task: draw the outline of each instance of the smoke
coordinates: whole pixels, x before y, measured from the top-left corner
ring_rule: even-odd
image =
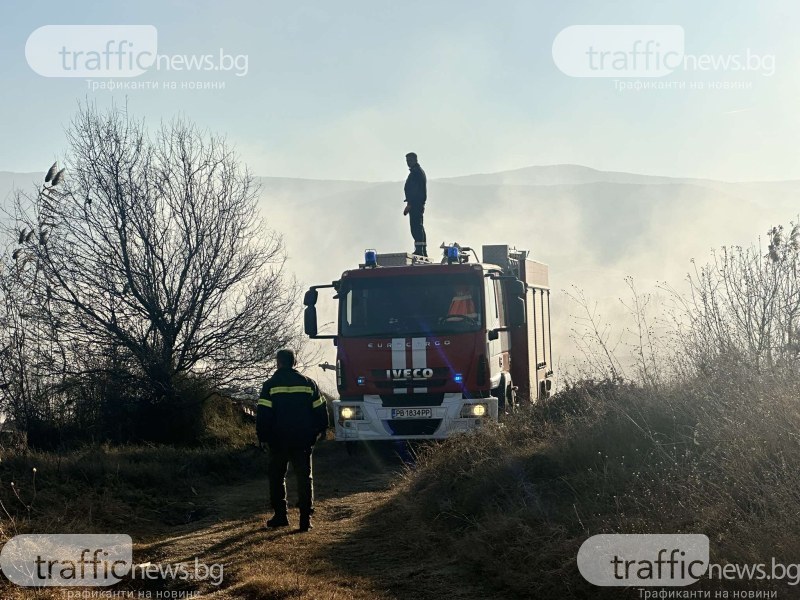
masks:
[[[800,182],[731,183],[604,172],[573,165],[561,165],[430,181],[425,223],[431,256],[441,243],[457,242],[479,249],[484,244],[508,244],[531,251],[531,257],[550,265],[552,326],[555,365],[568,365],[577,352],[569,336],[575,310],[564,292],[578,287],[597,308],[599,316],[620,331],[630,325],[628,312],[619,301],[630,296],[624,277],[632,276],[640,292],[652,291],[661,281],[680,289],[693,258],[701,265],[709,258],[711,249],[726,245],[750,245],[773,225],[797,218],[796,200]],[[269,177],[260,179],[262,212],[270,227],[283,234],[289,256],[288,268],[304,286],[333,282],[345,270],[357,267],[368,247],[383,252],[411,251],[413,243],[403,211],[403,182],[328,181]],[[0,197],[7,201],[14,186],[22,189],[42,175],[0,173]],[[336,321],[334,301],[322,290],[318,315],[320,325]],[[335,349],[330,341],[320,341],[321,361],[335,362]],[[332,385],[331,375],[313,367],[308,373]],[[321,333],[334,333],[334,324],[321,328]]]
[[[679,289],[694,259],[701,264],[709,258],[711,249],[724,245],[748,245],[772,225],[789,221],[797,212],[793,201],[800,183],[735,184],[702,180],[684,180],[594,171],[582,167],[564,165],[553,167],[534,167],[513,172],[430,181],[425,223],[431,256],[442,242],[457,242],[479,249],[484,244],[506,243],[532,252],[530,257],[550,265],[552,322],[555,365],[568,365],[577,353],[570,336],[574,307],[564,292],[578,287],[597,308],[598,314],[618,332],[631,325],[628,312],[620,301],[631,296],[624,279],[631,276],[641,292],[653,291],[661,281]],[[344,270],[357,267],[368,247],[384,252],[412,251],[413,243],[403,211],[402,183],[325,182],[262,178],[263,211],[273,227],[284,233],[292,270],[304,285],[328,283],[338,278]],[[321,292],[320,323],[335,321],[335,305]],[[335,347],[329,341],[321,342],[324,360],[335,361]],[[311,375],[323,377],[321,371],[312,368]]]

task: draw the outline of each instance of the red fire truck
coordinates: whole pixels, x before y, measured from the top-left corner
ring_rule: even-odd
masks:
[[[333,401],[336,441],[439,439],[470,430],[511,411],[519,405],[550,395],[553,378],[550,321],[550,293],[547,265],[528,259],[528,253],[505,245],[484,246],[481,262],[473,250],[455,244],[443,247],[444,258],[440,264],[409,254],[381,254],[369,249],[358,269],[347,270],[333,284],[310,287],[305,296],[305,331],[311,338],[331,338],[337,348],[336,376],[339,399]],[[321,288],[333,288],[338,305],[338,330],[336,335],[318,335],[316,306]]]

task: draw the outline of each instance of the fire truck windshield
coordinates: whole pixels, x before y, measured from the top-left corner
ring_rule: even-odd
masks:
[[[422,275],[402,278],[382,277],[345,281],[339,291],[341,335],[348,337],[371,336],[402,336],[457,333],[480,330],[482,323],[481,296],[481,278],[449,275],[442,276]]]

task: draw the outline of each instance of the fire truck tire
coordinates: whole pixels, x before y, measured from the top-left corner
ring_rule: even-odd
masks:
[[[513,411],[516,405],[516,395],[512,383],[504,375],[496,392],[498,400],[498,413],[500,417]]]

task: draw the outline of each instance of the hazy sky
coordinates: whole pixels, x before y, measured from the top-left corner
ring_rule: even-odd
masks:
[[[0,61],[3,73],[1,171],[43,170],[64,148],[63,128],[79,100],[128,102],[128,109],[152,122],[179,114],[231,138],[256,175],[395,181],[405,176],[404,153],[416,149],[430,177],[493,171],[536,164],[577,163],[601,169],[739,180],[800,178],[798,98],[800,94],[800,39],[796,32],[800,2],[644,2],[418,1],[270,2],[252,0],[222,2],[161,0],[128,2],[4,2],[0,11]],[[38,26],[53,25],[153,25],[158,31],[158,54],[247,54],[247,74],[150,72],[128,81],[223,81],[226,89],[90,90],[86,78],[44,78],[26,63],[25,42]],[[774,75],[754,72],[673,73],[660,81],[745,82],[745,89],[617,90],[611,78],[571,78],[557,69],[552,56],[553,39],[567,26],[590,25],[678,25],[684,28],[686,53],[773,55]]]

